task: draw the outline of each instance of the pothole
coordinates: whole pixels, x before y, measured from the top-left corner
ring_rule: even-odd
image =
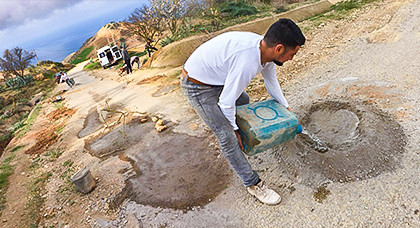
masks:
[[[318,186],[329,181],[338,182],[348,182],[367,179],[377,176],[384,172],[395,170],[398,166],[406,144],[406,137],[400,125],[389,115],[369,104],[353,102],[325,101],[314,104],[308,108],[305,116],[300,119],[302,126],[326,144],[331,149],[324,153],[318,153],[303,135],[297,135],[295,139],[286,143],[281,147],[275,149],[276,156],[280,159],[285,171],[302,183]]]
[[[227,164],[223,158],[218,158],[219,153],[214,146],[210,146],[212,139],[208,137],[195,137],[184,134],[175,133],[171,131],[172,127],[160,133],[154,129],[154,124],[151,120],[142,124],[133,122],[126,125],[124,131],[126,136],[124,138],[122,126],[117,127],[108,133],[89,141],[86,147],[92,155],[104,158],[108,156],[124,153],[138,169],[137,175],[128,179],[126,187],[117,198],[121,203],[126,197],[138,203],[151,206],[186,210],[196,206],[203,206],[207,204],[227,188],[229,179],[232,174]]]

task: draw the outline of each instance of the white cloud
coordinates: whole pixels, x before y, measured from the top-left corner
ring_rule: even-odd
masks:
[[[128,16],[136,8],[147,2],[147,0],[122,0],[118,1],[104,0],[72,0],[71,5],[48,0],[30,1],[17,0],[13,1],[0,0],[0,25],[6,17],[10,21],[15,21],[12,27],[11,23],[4,27],[0,27],[0,56],[5,48],[9,49],[18,46],[29,50],[34,49],[50,53],[69,53],[78,49],[84,41],[95,33],[102,26],[114,20],[116,21],[124,19],[123,17]],[[10,16],[4,16],[4,8],[8,8],[10,12],[14,6],[20,9],[14,9],[14,14],[18,15],[29,14],[19,20],[15,17]],[[33,14],[27,10],[35,2],[38,2],[38,8],[41,4],[50,10],[43,9],[38,12]],[[26,4],[26,7],[19,7],[20,4]],[[47,55],[46,59],[52,58]],[[41,11],[45,15],[41,15]]]
[[[56,10],[65,8],[73,5],[83,0],[0,0],[1,4],[0,11],[0,30],[6,29],[12,27],[16,27],[25,24],[25,23],[34,19],[41,19],[45,18],[49,16]]]

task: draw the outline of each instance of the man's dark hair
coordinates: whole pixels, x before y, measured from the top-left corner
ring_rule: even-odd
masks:
[[[280,44],[284,45],[285,47],[289,47],[294,48],[297,46],[302,46],[306,40],[300,29],[292,20],[288,19],[282,18],[270,26],[264,37],[266,44],[270,47]]]

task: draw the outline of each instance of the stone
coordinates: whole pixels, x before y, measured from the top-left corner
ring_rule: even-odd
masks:
[[[155,127],[156,126],[163,126],[165,122],[163,121],[165,120],[159,119],[156,123]]]
[[[193,123],[189,125],[189,129],[192,130],[197,130],[198,128],[198,124],[194,123]]]
[[[161,126],[157,126],[156,129],[158,132],[161,132],[165,130],[166,128],[167,130],[167,126],[165,125]]]

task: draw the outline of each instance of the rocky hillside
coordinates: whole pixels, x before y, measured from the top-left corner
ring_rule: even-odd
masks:
[[[95,48],[87,56],[87,58],[93,58],[97,57],[95,49],[96,50],[110,43],[116,43],[117,45],[121,45],[122,40],[127,44],[130,49],[135,48],[143,48],[143,42],[138,39],[138,37],[130,35],[128,31],[122,23],[111,22],[111,23],[104,25],[94,36],[87,39],[79,49],[78,51],[72,53],[63,60],[64,63],[69,63],[75,59],[77,55],[87,48],[92,46]]]

